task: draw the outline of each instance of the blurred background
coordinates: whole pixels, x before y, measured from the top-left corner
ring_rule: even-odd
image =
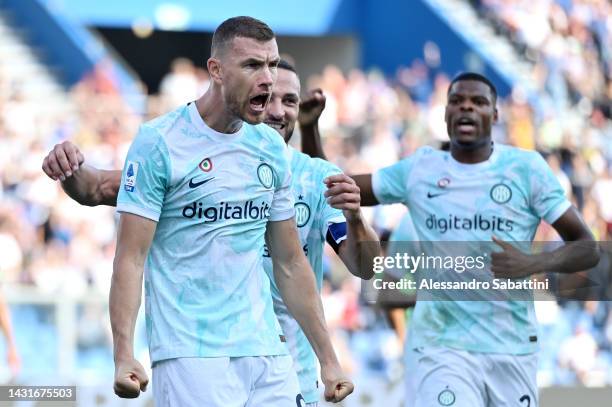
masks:
[[[114,254],[116,217],[113,207],[82,207],[68,199],[59,186],[40,171],[43,158],[55,144],[69,139],[80,147],[88,164],[105,169],[120,169],[138,124],[199,96],[209,87],[205,65],[214,28],[226,18],[237,15],[251,15],[267,22],[278,35],[279,51],[292,57],[301,76],[303,90],[320,86],[328,99],[320,124],[327,158],[349,173],[366,173],[396,162],[423,145],[439,146],[447,138],[443,115],[449,79],[462,70],[478,71],[490,77],[499,89],[500,123],[494,128],[494,140],[542,152],[571,200],[575,203],[598,240],[610,240],[612,233],[612,4],[607,0],[310,0],[306,2],[225,0],[221,2],[141,0],[122,1],[38,0],[0,0],[0,278],[4,307],[0,307],[0,321],[9,321],[13,332],[0,341],[0,383],[79,385],[79,406],[151,405],[150,394],[127,403],[112,394],[113,363],[107,302]],[[542,327],[538,381],[542,391],[542,406],[605,406],[612,400],[612,304],[604,301],[543,301],[535,304]],[[400,406],[402,397],[402,345],[379,308],[362,298],[360,282],[350,276],[329,249],[325,259],[325,282],[322,294],[326,313],[342,363],[357,384],[357,391],[344,406]],[[406,211],[400,206],[369,208],[366,214],[381,235],[388,236]],[[142,317],[137,326],[137,357],[149,364]],[[539,240],[560,240],[552,228],[543,226],[538,233]]]

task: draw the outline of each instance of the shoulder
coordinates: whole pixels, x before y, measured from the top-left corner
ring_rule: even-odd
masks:
[[[255,125],[244,123],[245,129],[247,132],[253,135],[256,135],[260,140],[275,146],[285,149],[286,145],[283,139],[278,132],[270,127],[264,123],[259,124]]]
[[[189,123],[188,105],[184,105],[174,110],[150,120],[141,125],[141,129],[145,130],[149,133],[156,133],[160,136],[165,138],[177,125]]]
[[[391,167],[402,168],[412,168],[416,166],[416,163],[423,163],[423,165],[428,167],[440,165],[440,162],[445,162],[448,158],[448,152],[435,149],[429,146],[424,146],[418,148],[411,154],[403,158]]]
[[[499,150],[499,159],[504,167],[509,168],[519,168],[526,171],[539,169],[539,170],[547,168],[548,166],[543,156],[537,151],[524,149],[512,146],[495,144],[495,149]]]
[[[318,174],[323,178],[331,174],[338,174],[343,172],[339,167],[328,161],[324,160],[320,158],[314,158],[307,155],[292,148],[292,167],[294,164],[298,164],[302,167],[310,169],[313,173]]]

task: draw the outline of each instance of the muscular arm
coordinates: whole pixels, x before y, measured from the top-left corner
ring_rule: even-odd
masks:
[[[329,206],[343,211],[347,227],[345,240],[341,242],[337,250],[339,256],[352,274],[363,279],[371,279],[374,273],[373,269],[374,257],[379,256],[381,252],[380,244],[376,232],[364,221],[360,206],[361,201],[360,190],[352,178],[344,174],[335,174],[328,177],[324,180],[327,187],[324,195]],[[328,235],[332,234],[331,225]]]
[[[116,201],[121,180],[121,172],[100,170],[85,164],[85,158],[76,145],[68,141],[55,145],[43,161],[42,168],[46,175],[55,180],[60,180],[63,189],[72,199],[83,205],[92,206],[103,205],[116,206]]]
[[[566,243],[562,246],[551,252],[529,255],[523,253],[508,243],[494,237],[493,240],[505,251],[492,254],[492,271],[496,277],[518,278],[540,273],[572,273],[586,270],[595,266],[599,261],[599,248],[592,235],[575,208],[571,207],[552,225]]]
[[[119,222],[116,253],[114,259],[109,302],[111,325],[113,337],[113,352],[116,369],[115,378],[115,392],[122,397],[137,397],[140,391],[145,389],[148,380],[141,365],[134,358],[133,348],[135,324],[141,301],[142,283],[145,262],[156,228],[156,222],[139,216],[127,213],[122,213]]]
[[[87,165],[83,165],[69,177],[61,183],[63,189],[70,197],[81,205],[94,206],[101,205],[116,206],[116,202],[121,178],[121,171],[115,170],[100,170]]]
[[[552,225],[566,243],[566,244],[551,253],[547,253],[549,263],[546,271],[566,273],[570,273],[587,269],[594,267],[599,261],[600,256],[598,245],[594,240],[593,236],[575,207],[572,206],[556,221]]]
[[[338,250],[338,254],[349,271],[354,275],[360,278],[368,280],[372,278],[374,274],[373,269],[374,257],[381,255],[380,244],[376,233],[364,220],[360,210],[357,215],[349,220],[347,218],[347,239],[341,242]]]
[[[266,233],[266,241],[272,257],[274,277],[284,302],[292,316],[297,320],[314,350],[321,365],[321,373],[326,389],[325,393],[328,400],[340,401],[352,392],[353,384],[343,378],[336,355],[332,347],[324,316],[321,300],[316,288],[314,274],[301,248],[294,219],[283,221],[268,222]]]
[[[304,153],[314,158],[320,158],[325,160],[327,159],[324,153],[323,149],[319,130],[318,123],[313,123],[315,124],[303,125],[300,124],[301,144],[301,148]]]
[[[326,160],[322,145],[318,122],[319,118],[325,107],[326,98],[320,89],[316,89],[309,92],[307,96],[300,104],[300,108],[298,120],[300,128],[302,152],[314,158],[320,158]]]
[[[379,202],[374,194],[372,186],[372,174],[362,174],[358,175],[353,175],[351,176],[357,185],[360,189],[361,199],[361,206],[374,206],[379,204]]]

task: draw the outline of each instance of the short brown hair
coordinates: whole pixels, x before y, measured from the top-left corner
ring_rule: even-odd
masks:
[[[227,19],[216,29],[213,35],[211,50],[211,55],[215,55],[223,50],[235,37],[242,37],[251,38],[261,42],[269,41],[275,38],[275,35],[271,28],[264,22],[254,18],[246,16],[240,16]]]

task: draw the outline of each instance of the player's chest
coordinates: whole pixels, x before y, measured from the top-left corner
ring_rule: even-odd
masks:
[[[424,211],[431,212],[435,211],[440,212],[458,211],[471,212],[493,212],[510,215],[516,215],[529,208],[529,199],[526,189],[521,181],[515,178],[496,173],[455,174],[445,171],[439,172],[420,177],[408,186],[409,196],[409,203],[412,208],[418,208]]]
[[[300,239],[303,242],[307,242],[306,241],[314,230],[314,226],[317,221],[318,217],[317,209],[319,205],[320,193],[319,189],[309,185],[303,185],[293,182],[292,185],[292,192],[294,200],[295,218],[297,228]]]
[[[239,151],[234,153],[224,152],[201,156],[184,164],[175,175],[173,184],[168,191],[167,200],[175,203],[196,202],[196,207],[202,206],[246,203],[253,201],[271,203],[278,179],[278,175],[272,161],[269,157]]]

